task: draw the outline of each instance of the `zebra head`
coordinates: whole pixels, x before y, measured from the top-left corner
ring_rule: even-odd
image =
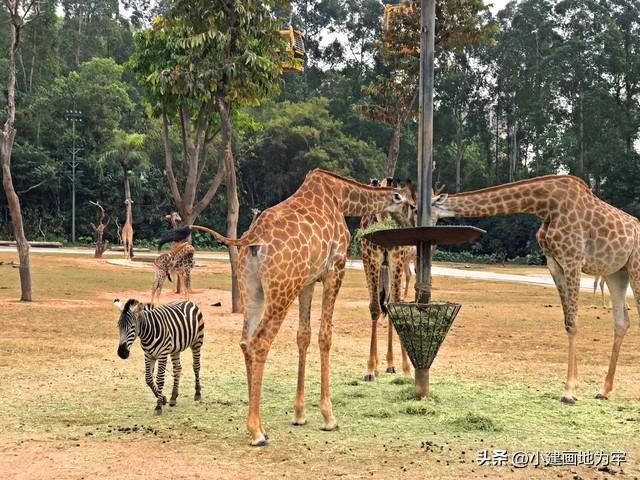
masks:
[[[120,358],[124,359],[128,358],[130,352],[130,348],[137,335],[136,325],[137,321],[136,316],[144,310],[144,304],[134,299],[130,299],[123,306],[119,299],[114,299],[114,305],[121,313],[118,321],[118,325],[120,337],[117,353]]]

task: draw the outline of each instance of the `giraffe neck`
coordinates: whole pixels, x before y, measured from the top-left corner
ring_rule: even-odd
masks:
[[[129,202],[126,206],[126,219],[125,223],[127,224],[131,224],[132,216],[132,212],[131,205]]]
[[[550,210],[556,209],[559,204],[567,201],[571,195],[577,195],[579,191],[585,190],[590,192],[586,184],[577,178],[568,176],[556,176],[552,175],[503,185],[465,193],[450,195],[442,202],[434,201],[438,218],[451,217],[482,217],[506,214],[526,213],[545,218]]]

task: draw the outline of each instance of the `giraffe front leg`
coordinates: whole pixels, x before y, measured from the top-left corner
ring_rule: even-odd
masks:
[[[334,272],[327,277],[324,282],[324,287],[322,309],[322,315],[319,336],[319,344],[321,356],[321,390],[320,407],[323,418],[323,422],[321,429],[327,431],[332,431],[338,429],[338,423],[333,414],[330,396],[330,377],[329,362],[332,339],[332,319],[336,298],[344,277],[345,271],[344,267],[346,258],[336,264]]]
[[[179,394],[179,384],[181,373],[180,353],[176,353],[171,355],[173,370],[174,383],[171,397],[169,401],[169,406],[175,406],[177,402],[177,398]]]
[[[297,341],[299,353],[297,388],[294,400],[294,413],[292,421],[293,425],[306,425],[305,398],[305,380],[306,358],[311,336],[310,317],[310,312],[315,282],[303,288],[299,298],[299,327],[297,335]]]
[[[360,245],[362,254],[363,263],[369,296],[369,307],[371,319],[371,327],[370,350],[367,365],[367,372],[362,379],[365,381],[374,381],[379,374],[378,367],[377,326],[381,311],[379,288],[380,280],[380,271],[382,260],[382,252],[366,240],[362,240]]]
[[[167,355],[161,355],[158,360],[158,368],[156,377],[157,391],[157,402],[155,410],[156,415],[160,415],[162,412],[162,406],[167,403],[167,399],[162,393],[163,388],[165,379],[165,373],[167,361]]]
[[[564,316],[565,329],[568,337],[568,357],[567,376],[564,390],[561,400],[563,403],[572,404],[577,401],[576,392],[578,380],[578,373],[576,352],[577,320],[578,299],[580,284],[580,262],[569,262],[565,265],[560,265],[560,263],[552,257],[548,255],[548,267],[551,273],[560,295]]]

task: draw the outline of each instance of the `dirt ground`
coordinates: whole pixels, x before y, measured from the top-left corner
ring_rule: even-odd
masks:
[[[455,300],[464,304],[431,370],[433,399],[423,402],[410,401],[412,385],[399,374],[383,374],[373,383],[363,383],[369,346],[368,296],[362,271],[348,271],[336,308],[332,354],[332,399],[340,431],[320,432],[318,343],[312,342],[308,357],[306,427],[290,426],[297,360],[297,303],[290,311],[267,360],[262,409],[271,444],[263,448],[250,448],[244,422],[247,408],[244,364],[239,344],[242,316],[229,313],[230,281],[227,262],[201,261],[194,274],[194,300],[205,314],[206,332],[202,371],[203,401],[192,401],[193,379],[189,352],[183,354],[183,375],[178,406],[153,416],[154,398],[144,383],[144,356],[136,343],[128,360],[117,359],[117,314],[112,305],[113,297],[149,300],[152,271],[67,255],[33,255],[34,303],[18,303],[18,270],[11,265],[14,255],[0,253],[0,474],[6,479],[181,478],[451,478],[583,478],[640,478],[640,340],[637,313],[631,311],[632,325],[623,345],[611,399],[599,402],[593,398],[606,372],[613,335],[611,313],[590,295],[582,295],[579,325],[580,401],[571,407],[559,403],[566,366],[566,343],[559,300],[553,288],[434,277],[435,299]],[[476,460],[479,450],[548,454],[555,451],[625,451],[625,463],[618,465],[546,467],[480,466]],[[320,285],[313,298],[312,329],[317,332],[321,295]],[[379,354],[385,371],[386,320],[379,327]],[[166,284],[162,301],[177,298]],[[172,377],[168,368],[165,392],[171,388]],[[395,340],[396,365],[399,369],[399,342]]]

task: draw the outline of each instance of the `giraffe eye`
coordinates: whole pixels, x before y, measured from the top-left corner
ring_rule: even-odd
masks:
[[[400,202],[402,199],[402,197],[400,193],[395,192],[394,195],[394,201],[396,202]]]

